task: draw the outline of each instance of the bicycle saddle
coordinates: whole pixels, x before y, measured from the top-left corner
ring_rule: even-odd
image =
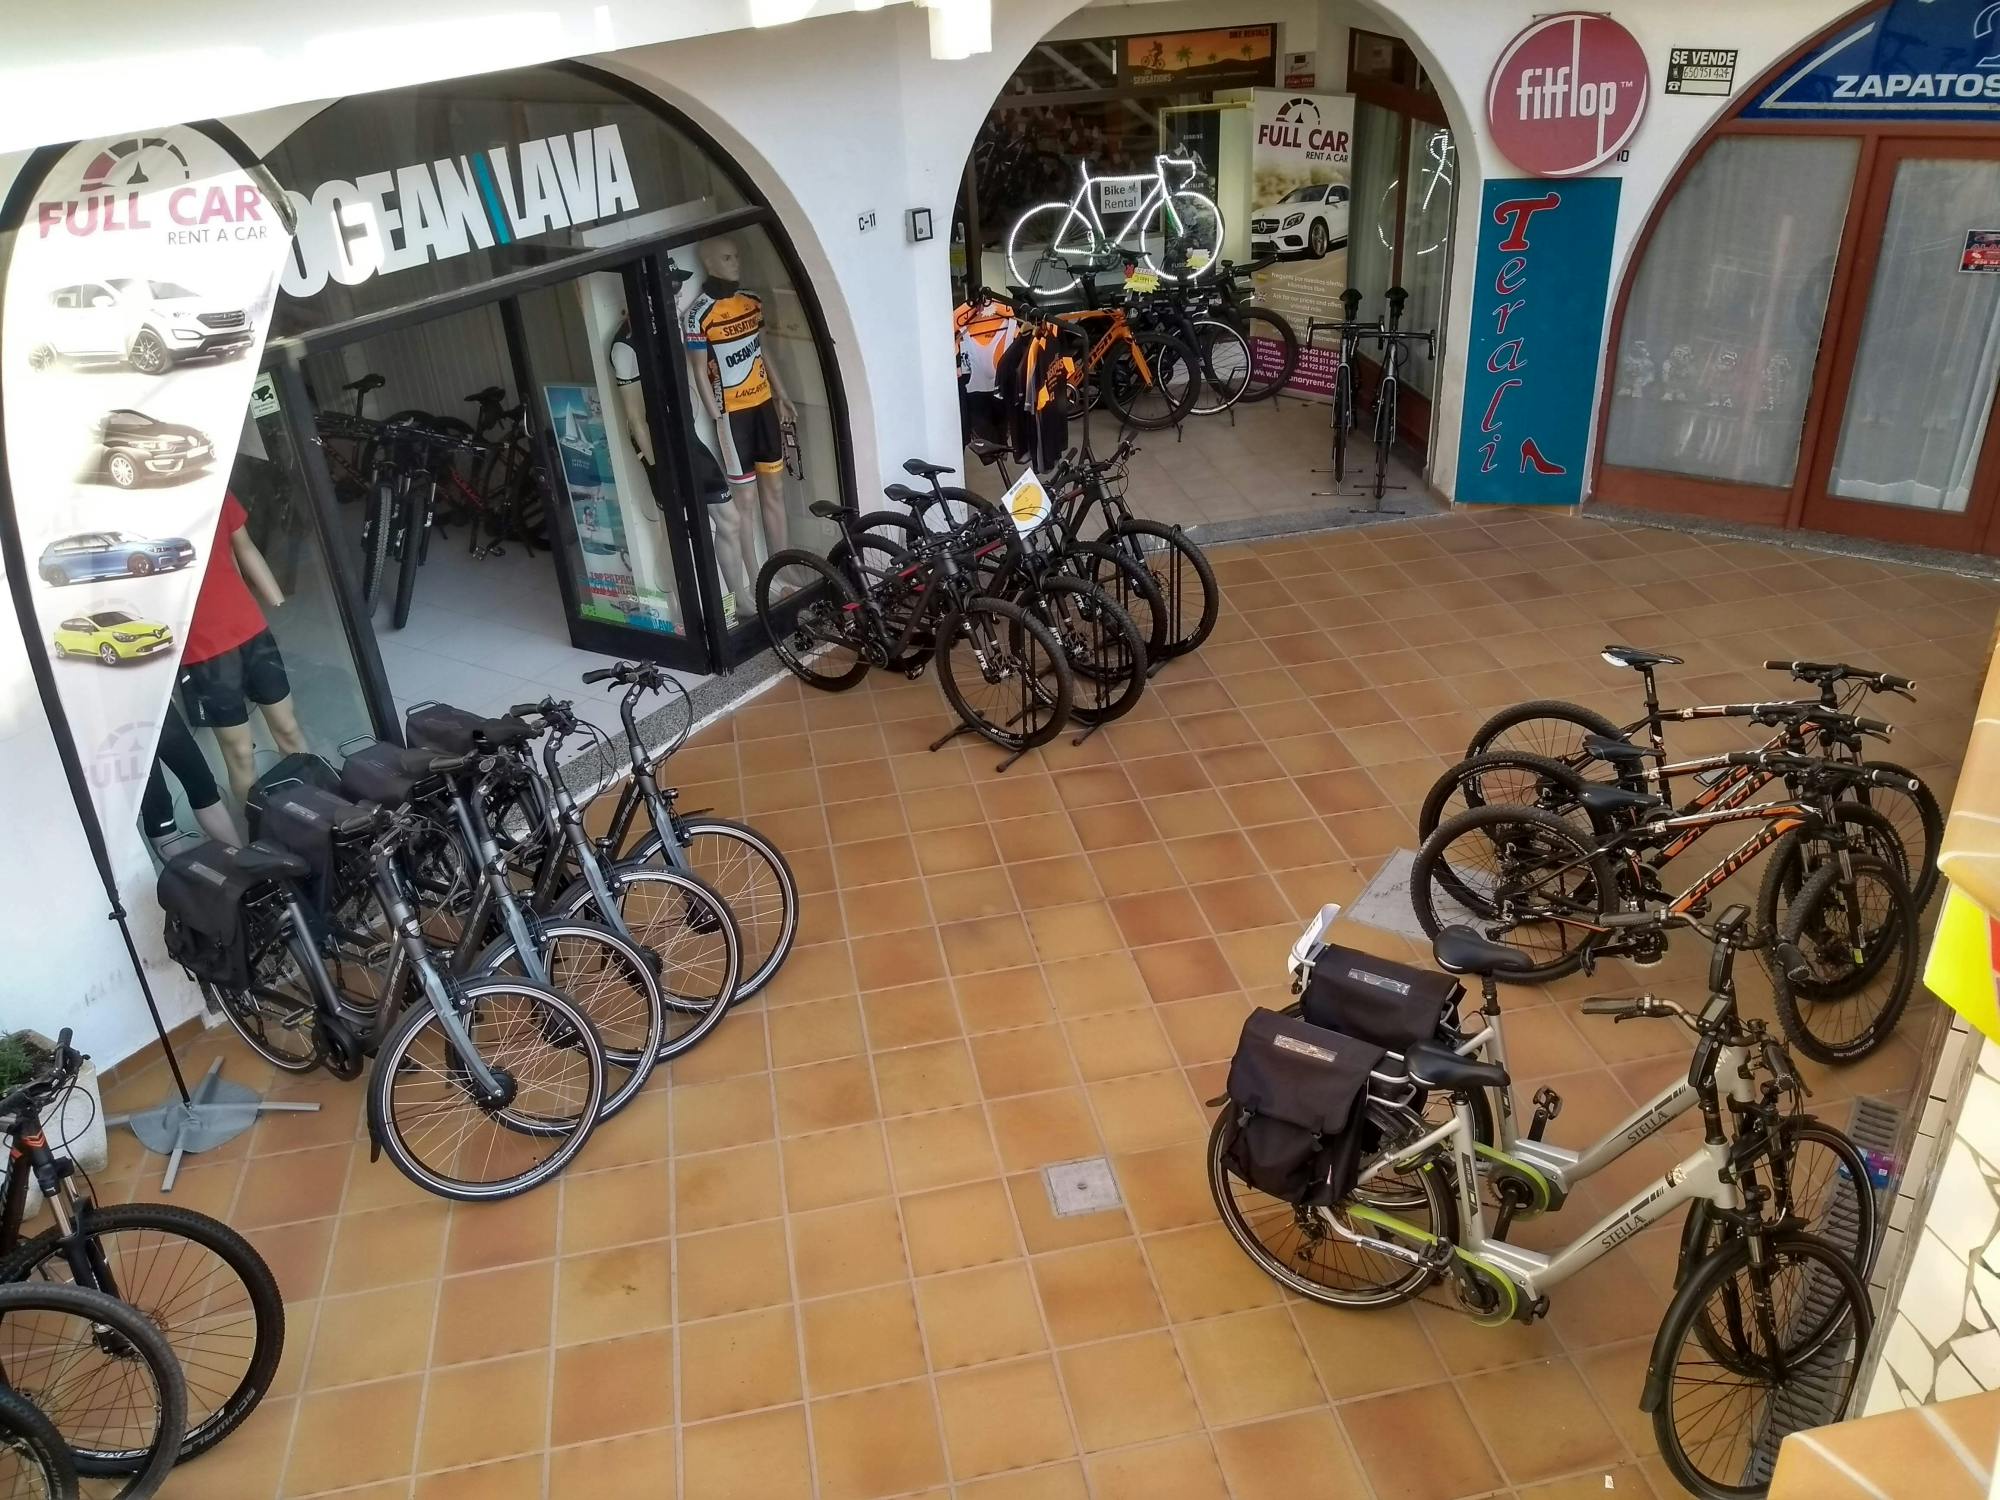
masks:
[[[1407,1055],[1408,1072],[1412,1081],[1421,1087],[1454,1090],[1503,1089],[1511,1085],[1507,1068],[1499,1064],[1463,1058],[1447,1048],[1424,1041],[1413,1047]]]
[[[929,498],[925,493],[905,484],[892,483],[884,487],[884,493],[887,498],[912,506],[917,506]]]
[[[490,386],[463,398],[469,403],[480,405],[491,403],[497,405],[505,396],[504,388],[497,386]]]
[[[992,465],[1002,462],[1011,457],[1012,450],[1005,444],[974,436],[966,445],[968,451],[983,464]]]
[[[386,378],[376,373],[367,373],[358,379],[343,385],[343,389],[364,394],[380,388],[386,384]]]
[[[1487,939],[1470,926],[1459,924],[1444,927],[1433,940],[1433,958],[1441,968],[1456,974],[1475,974],[1486,976],[1524,971],[1534,966],[1533,958],[1519,949]]]
[[[1677,656],[1620,645],[1606,645],[1601,652],[1602,657],[1609,663],[1637,670],[1645,670],[1660,666],[1670,666],[1683,664],[1683,659]]]
[[[1585,788],[1579,799],[1586,811],[1600,816],[1626,812],[1671,813],[1672,809],[1660,799],[1648,794],[1610,785],[1592,785]]]
[[[1649,753],[1645,748],[1623,739],[1596,735],[1585,735],[1581,747],[1593,758],[1616,765],[1638,764],[1644,761]]]
[[[935,464],[916,458],[910,458],[902,466],[905,473],[932,481],[942,475],[952,474],[957,471],[949,466]]]
[[[346,759],[341,770],[342,792],[353,800],[399,806],[436,778],[464,768],[473,757],[441,754],[431,749],[397,747],[380,741],[362,748]]]
[[[412,710],[407,717],[407,734],[413,746],[427,750],[459,755],[523,744],[537,737],[538,731],[518,716],[489,718],[439,702]]]
[[[846,514],[844,507],[835,502],[824,500],[817,500],[809,503],[808,510],[811,515],[830,522],[839,522]]]

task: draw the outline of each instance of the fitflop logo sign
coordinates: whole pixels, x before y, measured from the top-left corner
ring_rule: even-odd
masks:
[[[1568,12],[1538,20],[1510,43],[1491,74],[1488,97],[1489,122],[1497,147],[1521,170],[1537,176],[1564,177],[1592,171],[1623,151],[1644,115],[1650,84],[1647,62],[1639,44],[1621,24],[1602,16]]]
[[[351,287],[370,278],[610,218],[639,208],[639,198],[617,125],[606,125],[357,176],[322,182],[309,193],[289,192],[299,211],[299,229],[280,284],[296,299],[316,295],[331,281]]]

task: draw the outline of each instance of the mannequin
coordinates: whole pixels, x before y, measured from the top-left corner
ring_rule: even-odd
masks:
[[[210,769],[178,705],[169,698],[159,744],[141,803],[143,831],[156,848],[180,835],[164,771],[171,772],[181,785],[198,828],[211,839],[232,845],[243,841],[224,805]]]
[[[682,329],[691,365],[691,381],[715,424],[737,519],[745,581],[761,562],[756,546],[760,512],[765,556],[786,546],[783,427],[797,422],[796,409],[781,388],[776,368],[763,347],[765,323],[762,300],[741,288],[741,253],[734,239],[723,237],[702,243],[697,252],[706,276],[683,314]]]
[[[248,720],[254,703],[281,754],[303,753],[307,747],[295,715],[283,660],[263,610],[281,608],[286,598],[263,555],[248,535],[246,514],[232,490],[226,495],[195,607],[182,662],[181,688],[184,701],[195,721],[211,729],[221,750],[232,792],[241,804],[255,781],[255,740]]]

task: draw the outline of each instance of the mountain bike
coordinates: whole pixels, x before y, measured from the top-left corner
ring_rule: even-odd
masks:
[[[1685,1159],[1570,1242],[1546,1254],[1508,1243],[1489,1227],[1474,1099],[1512,1085],[1506,1066],[1419,1041],[1399,1060],[1383,1047],[1305,1021],[1247,1024],[1209,1155],[1210,1186],[1231,1235],[1268,1276],[1308,1300],[1341,1307],[1387,1308],[1441,1286],[1455,1305],[1485,1327],[1534,1321],[1547,1313],[1553,1290],[1628,1239],[1687,1205],[1701,1204],[1724,1238],[1684,1270],[1653,1345],[1639,1407],[1651,1414],[1662,1455],[1679,1480],[1701,1495],[1758,1493],[1785,1433],[1838,1418],[1855,1388],[1872,1323],[1866,1284],[1846,1248],[1800,1231],[1784,1133],[1787,1061],[1772,1039],[1739,1018],[1729,970],[1734,941],[1724,941],[1711,972],[1711,995],[1698,1014],[1655,996],[1590,1000],[1585,1009],[1623,1019],[1672,1017],[1698,1038],[1686,1085],[1702,1118],[1702,1142]],[[1251,1184],[1284,1164],[1269,1148],[1288,1128],[1314,1160],[1330,1162],[1341,1180],[1307,1169],[1302,1190],[1271,1198]],[[1246,1176],[1239,1140],[1263,1131],[1263,1171]],[[1318,1130],[1336,1109],[1342,1137],[1359,1136],[1359,1161]],[[1352,1250],[1332,1276],[1308,1251],[1324,1244]],[[1301,1061],[1255,1067],[1259,1040]],[[1450,1116],[1439,1125],[1420,1112],[1430,1095],[1450,1099]],[[1498,965],[1512,958],[1473,948],[1461,956]],[[1773,1087],[1751,1089],[1744,1072],[1765,1074]],[[1746,916],[1739,908],[1724,917],[1739,936]],[[1725,1092],[1737,1135],[1725,1131]],[[1347,1105],[1359,1078],[1361,1108]]]
[[[975,553],[1013,528],[1010,517],[988,514],[946,533],[918,537],[909,562],[888,569],[865,590],[857,590],[846,571],[819,555],[792,548],[771,555],[760,572],[756,586],[757,612],[781,662],[807,685],[827,691],[843,691],[858,684],[871,667],[899,670],[914,679],[929,661],[937,665],[940,689],[964,726],[1017,755],[1055,739],[1069,718],[1075,681],[1059,644],[1047,626],[1016,604],[979,593],[979,575],[967,565]],[[852,553],[856,550],[853,514],[830,501],[814,501],[811,513],[838,526]]]
[[[33,1402],[4,1386],[0,1386],[0,1493],[12,1500],[78,1500],[79,1480],[75,1460],[54,1424]]]
[[[1664,795],[1672,781],[1691,776],[1699,785],[1685,812],[1743,803],[1770,781],[1754,767],[1717,765],[1712,758],[1668,765],[1664,726],[1739,716],[1781,728],[1762,749],[1798,753],[1818,752],[1887,773],[1885,783],[1855,783],[1842,793],[1888,817],[1904,850],[1913,897],[1922,911],[1935,893],[1944,819],[1936,797],[1914,772],[1891,762],[1861,759],[1858,732],[1886,738],[1889,725],[1855,718],[1852,711],[1867,695],[1891,693],[1914,700],[1916,684],[1912,679],[1842,663],[1768,660],[1763,665],[1817,688],[1819,715],[1806,712],[1814,703],[1750,703],[1667,708],[1660,703],[1655,674],[1658,667],[1683,665],[1681,657],[1622,645],[1606,645],[1600,653],[1606,664],[1639,672],[1643,682],[1644,714],[1622,726],[1582,705],[1556,700],[1536,700],[1500,710],[1477,729],[1467,745],[1466,760],[1496,752],[1521,751],[1552,759],[1581,776]],[[1419,824],[1420,836],[1429,836],[1431,809],[1428,802]],[[1614,756],[1607,759],[1584,744],[1592,736]],[[1641,730],[1646,743],[1616,750]]]
[[[373,445],[379,425],[365,416],[366,397],[387,383],[381,375],[370,372],[342,386],[342,390],[352,393],[352,410],[347,412],[331,410],[315,412],[316,438],[324,453],[333,483],[336,500],[343,504],[362,499],[371,492],[374,467]]]
[[[1197,280],[1213,270],[1221,247],[1224,220],[1214,201],[1191,186],[1203,169],[1192,156],[1157,154],[1150,173],[1092,178],[1087,163],[1079,163],[1079,183],[1069,203],[1046,202],[1026,210],[1009,230],[1006,243],[1007,264],[1015,283],[1049,295],[1071,290],[1091,274],[1077,270],[1104,258],[1107,251],[1124,249],[1136,233],[1135,248],[1146,267],[1168,281],[1176,279],[1169,268],[1169,241],[1185,241],[1193,270],[1184,273]],[[1114,233],[1107,230],[1103,213],[1124,213],[1130,212]]]
[[[1358,290],[1350,287],[1341,293],[1344,317],[1330,320],[1309,319],[1306,338],[1307,347],[1316,347],[1316,339],[1322,332],[1329,333],[1336,341],[1337,350],[1333,389],[1330,394],[1331,459],[1333,476],[1336,483],[1344,481],[1348,436],[1355,426],[1355,397],[1354,372],[1360,340],[1364,337],[1381,332],[1381,323],[1360,321],[1357,317],[1362,297]]]
[[[14,1142],[0,1195],[0,1282],[72,1285],[106,1294],[130,1306],[163,1336],[187,1377],[186,1429],[177,1451],[182,1462],[204,1453],[241,1425],[261,1401],[277,1371],[285,1340],[284,1304],[272,1272],[250,1243],[225,1224],[189,1209],[159,1204],[98,1205],[76,1162],[49,1143],[43,1117],[73,1089],[84,1060],[64,1029],[44,1069],[0,1102],[0,1130]],[[52,1206],[53,1226],[24,1241],[21,1230],[31,1182]],[[90,1473],[106,1472],[86,1456]]]

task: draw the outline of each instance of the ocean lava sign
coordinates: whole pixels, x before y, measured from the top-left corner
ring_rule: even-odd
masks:
[[[1633,137],[1644,114],[1651,80],[1643,48],[1624,26],[1605,16],[1573,12],[1541,17],[1513,39],[1495,65],[1488,87],[1488,121],[1496,145],[1517,168],[1536,177],[1568,177],[1591,171],[1618,155]]]

